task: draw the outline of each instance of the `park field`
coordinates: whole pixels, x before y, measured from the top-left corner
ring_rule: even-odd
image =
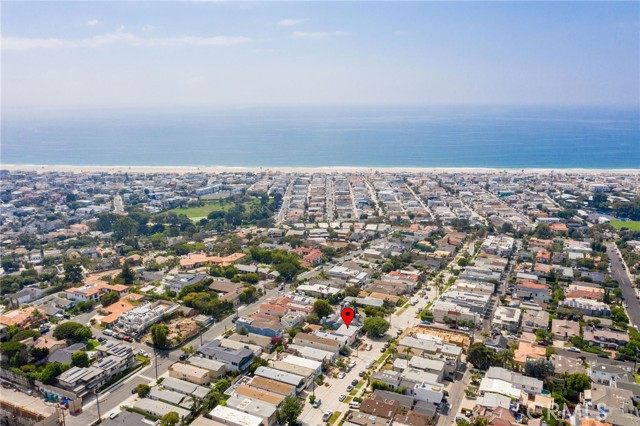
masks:
[[[612,220],[610,223],[613,227],[617,229],[626,228],[633,231],[640,231],[640,221],[626,221]]]
[[[167,211],[169,212],[173,212],[177,214],[183,214],[193,220],[198,220],[202,218],[206,218],[209,214],[215,211],[221,211],[225,212],[229,210],[235,206],[232,202],[218,201],[205,203],[203,206],[196,207],[182,208],[176,208]]]

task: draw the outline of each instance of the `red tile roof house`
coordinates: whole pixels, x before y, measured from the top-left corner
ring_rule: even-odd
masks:
[[[316,266],[322,263],[323,255],[322,251],[315,249],[308,248],[304,247],[299,247],[290,251],[295,254],[299,257],[303,259],[304,262],[311,266]]]
[[[536,253],[536,262],[538,263],[549,264],[551,259],[551,254],[549,251],[545,250],[541,250]]]
[[[264,303],[260,305],[260,313],[271,315],[278,317],[285,316],[289,309],[285,306],[275,304],[271,303]]]

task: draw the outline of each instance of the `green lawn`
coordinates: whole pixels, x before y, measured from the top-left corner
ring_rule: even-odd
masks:
[[[96,341],[98,340],[89,339],[87,342],[87,351],[93,351],[96,347],[100,345],[100,342]]]
[[[331,417],[328,422],[329,424],[333,424],[340,416],[342,413],[338,411],[335,411]]]
[[[206,218],[211,212],[218,211],[227,211],[234,207],[234,203],[217,201],[213,202],[207,203],[202,206],[198,207],[184,208],[177,208],[167,211],[170,212],[174,212],[177,214],[183,214],[191,219],[198,218]]]
[[[617,220],[614,220],[609,223],[618,230],[624,227],[625,228],[635,231],[640,231],[640,221],[627,221],[625,222]]]

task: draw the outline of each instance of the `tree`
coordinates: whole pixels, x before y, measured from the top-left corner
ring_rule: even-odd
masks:
[[[72,340],[75,342],[87,342],[93,335],[93,333],[90,328],[89,328],[85,326],[80,327],[82,328],[77,329],[74,333]]]
[[[84,351],[77,351],[71,355],[71,364],[72,366],[81,367],[88,367],[90,362],[89,363],[89,358],[86,352]]]
[[[130,285],[134,283],[135,279],[135,272],[131,269],[130,264],[128,260],[125,260],[123,264],[122,269],[120,273],[116,278],[117,280],[122,282],[127,285]]]
[[[354,286],[350,286],[346,288],[345,287],[344,293],[346,297],[358,297],[360,293],[360,289],[358,287]]]
[[[55,380],[65,369],[61,363],[55,362],[47,363],[44,368],[39,375],[39,380],[46,385],[50,385],[55,383]],[[65,363],[64,365],[68,367]]]
[[[180,349],[186,354],[189,355],[193,355],[198,351],[191,345],[189,346],[184,346]]]
[[[257,369],[258,368],[262,366],[267,366],[269,361],[265,359],[260,357],[254,357],[251,364],[250,364],[248,369],[250,373],[250,374],[254,374]]]
[[[565,381],[565,385],[562,391],[563,396],[568,400],[572,402],[578,402],[580,393],[587,389],[589,389],[591,385],[591,380],[586,374],[582,373],[576,373],[567,375]]]
[[[118,293],[114,291],[111,291],[101,296],[100,301],[103,307],[106,307],[115,303],[120,299],[120,297]]]
[[[67,322],[57,326],[53,332],[53,336],[57,339],[62,340],[60,339],[71,340],[77,342],[85,342],[91,338],[92,334],[91,330],[87,327],[79,323],[75,322]]]
[[[31,356],[33,357],[36,362],[45,358],[49,355],[49,349],[45,347],[39,348],[41,347],[33,347],[30,352]]]
[[[230,385],[229,381],[226,379],[219,379],[215,384],[215,388],[218,392],[222,393],[228,389]]]
[[[163,416],[162,417],[160,421],[160,426],[175,426],[180,422],[180,418],[177,412],[173,411],[167,413]]]
[[[140,384],[136,386],[135,391],[141,399],[147,396],[150,392],[151,388],[149,385],[145,384]]]
[[[137,222],[129,217],[122,217],[113,222],[113,237],[117,240],[121,241],[125,239],[133,237],[137,234],[138,226],[139,226]]]
[[[65,279],[68,282],[75,284],[81,283],[83,279],[83,275],[81,265],[77,262],[73,262],[69,261],[64,263]]]
[[[333,309],[329,302],[323,299],[319,299],[314,303],[313,312],[321,318],[326,317],[327,317],[333,313]]]
[[[487,370],[490,365],[495,361],[496,351],[486,346],[485,346],[483,342],[476,342],[470,346],[467,357],[467,361],[473,364],[476,369],[483,370]]]
[[[298,271],[298,269],[294,264],[287,262],[276,265],[275,269],[285,281],[290,281],[294,279]]]
[[[294,426],[297,420],[303,409],[304,405],[304,401],[296,397],[292,396],[289,396],[284,399],[280,408],[278,412],[278,417],[281,422],[286,422],[290,426]]]
[[[25,339],[32,338],[36,338],[40,336],[40,333],[36,330],[28,329],[24,329],[26,330],[21,330],[16,333],[11,337],[11,341],[21,341]]]
[[[384,318],[380,317],[369,317],[364,320],[363,327],[368,337],[373,338],[377,338],[381,337],[386,333],[390,326],[390,325]]]
[[[552,362],[545,359],[540,359],[536,360],[531,360],[526,362],[524,371],[525,375],[536,378],[540,380],[544,380],[555,373],[555,368]]]
[[[164,324],[155,324],[151,326],[150,331],[153,343],[154,346],[158,348],[166,348],[168,345],[168,341],[167,337],[170,331],[168,327]]]
[[[16,356],[16,362],[9,362],[15,366],[20,366],[18,361],[26,358],[25,355],[27,347],[26,345],[18,341],[8,341],[0,344],[0,351],[3,355],[5,357],[11,360]]]

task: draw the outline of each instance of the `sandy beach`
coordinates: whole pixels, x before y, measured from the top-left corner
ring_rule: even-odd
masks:
[[[126,172],[137,173],[174,173],[178,174],[201,173],[225,173],[232,172],[239,173],[252,172],[257,173],[262,172],[299,173],[373,173],[377,172],[388,173],[456,173],[511,173],[515,174],[524,172],[544,174],[555,173],[575,173],[599,175],[610,174],[640,174],[640,169],[585,169],[579,168],[561,169],[527,168],[496,168],[430,167],[426,168],[416,167],[329,167],[242,167],[220,166],[90,166],[68,165],[8,165],[0,164],[0,170],[39,172],[92,173],[122,173]]]
[[[67,165],[30,165],[0,164],[0,170],[38,172],[44,173],[51,172],[80,173],[173,173],[178,174],[201,173],[224,173],[233,172],[237,173],[254,172],[307,173],[421,173],[491,173],[495,174],[504,173],[516,174],[520,173],[553,174],[573,173],[598,175],[619,174],[640,174],[640,169],[586,169],[578,168],[556,169],[532,168],[468,168],[444,167],[440,168],[428,167],[423,168],[419,167],[240,167],[218,166],[89,166]]]

